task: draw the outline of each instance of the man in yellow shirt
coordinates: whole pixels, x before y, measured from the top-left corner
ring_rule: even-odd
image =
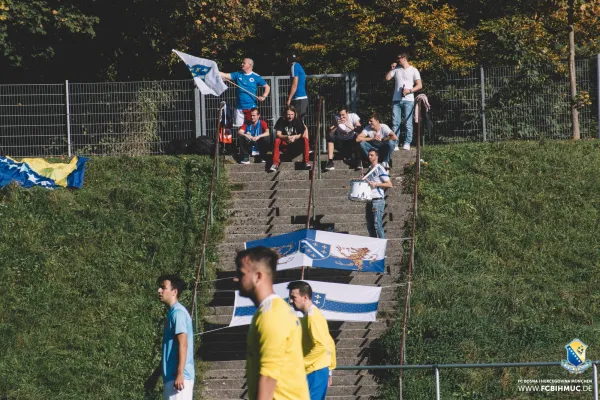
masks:
[[[309,400],[309,390],[303,364],[302,341],[302,329],[294,311],[285,301],[274,293],[273,286],[278,259],[277,253],[265,247],[256,247],[239,252],[236,257],[236,276],[233,281],[238,282],[240,295],[251,299],[257,308],[249,328],[247,340],[247,358],[246,369],[248,396],[250,400]]]
[[[304,357],[304,365],[307,376],[311,400],[324,400],[329,386],[332,384],[332,371],[336,366],[336,360],[335,343],[329,332],[327,321],[320,310],[312,303],[312,287],[305,281],[295,281],[288,284],[290,302],[296,311],[301,311],[304,315],[301,320],[302,332],[302,345]]]

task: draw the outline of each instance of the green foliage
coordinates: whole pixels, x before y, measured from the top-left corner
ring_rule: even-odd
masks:
[[[82,12],[77,6],[77,1],[44,0],[0,0],[0,53],[8,60],[8,64],[12,66],[21,67],[38,59],[52,58],[55,54],[55,47],[62,40],[72,35],[83,35],[93,39],[95,35],[94,27],[99,21],[97,17]]]
[[[589,344],[587,359],[598,359],[599,312],[600,225],[600,153],[596,142],[546,142],[516,142],[424,147],[423,158],[428,162],[421,175],[419,193],[419,209],[411,305],[406,345],[406,364],[479,363],[531,361],[558,361],[567,357],[564,346],[575,337]],[[441,370],[442,398],[469,399],[526,399],[531,395],[517,392],[517,379],[534,378],[568,379],[573,377],[561,368],[481,369]],[[406,371],[404,375],[404,395],[412,399],[431,399],[434,392],[432,371]],[[401,313],[393,329],[380,342],[380,363],[397,363],[402,319]],[[397,376],[397,372],[384,374],[384,398],[396,398]],[[576,378],[592,379],[589,371]],[[590,394],[569,397],[584,398]]]
[[[159,363],[165,307],[158,301],[156,279],[162,273],[180,273],[189,283],[193,281],[200,254],[212,161],[205,157],[167,157],[111,158],[95,158],[89,162],[84,187],[78,191],[34,189],[27,190],[11,185],[0,191],[0,216],[3,226],[0,236],[0,278],[4,288],[0,303],[0,377],[0,399],[93,399],[104,398],[123,399],[162,398],[160,388],[144,385]],[[221,233],[224,216],[221,203],[227,195],[224,180],[217,185],[216,223],[211,229],[209,241],[209,261],[216,261],[215,245]],[[191,294],[188,290],[182,297],[181,302],[191,309]]]

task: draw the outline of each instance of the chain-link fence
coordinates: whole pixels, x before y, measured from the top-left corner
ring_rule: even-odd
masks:
[[[494,141],[512,139],[567,139],[572,137],[571,122],[571,102],[569,86],[568,67],[565,62],[558,71],[550,67],[527,67],[523,66],[483,67],[458,72],[448,73],[438,77],[428,77],[427,73],[422,73],[424,87],[421,93],[425,93],[431,105],[431,115],[433,122],[433,133],[425,138],[428,143],[446,143],[466,141]],[[598,122],[600,111],[598,99],[600,77],[597,72],[600,58],[576,60],[577,88],[580,106],[579,115],[581,138],[599,137]],[[391,124],[391,101],[394,83],[384,81],[385,72],[381,72],[377,80],[359,80],[359,109],[364,117],[373,112],[377,112],[385,123]]]
[[[189,139],[202,135],[215,136],[220,103],[224,101],[231,106],[235,105],[235,89],[233,85],[219,97],[201,95],[190,80],[170,81],[107,83],[73,83],[42,85],[0,85],[0,153],[12,156],[115,155],[162,154],[171,139]],[[433,131],[424,139],[429,143],[518,139],[566,139],[571,137],[571,103],[566,62],[559,71],[548,67],[484,67],[433,77],[422,71],[424,89],[432,108]],[[361,115],[364,125],[372,112],[377,112],[384,123],[391,125],[391,101],[394,84],[384,80],[385,72],[360,78],[355,74],[308,75],[307,80],[309,107],[305,120],[311,134],[316,133],[319,95],[325,98],[324,120],[327,124],[341,105]],[[576,63],[581,136],[587,138],[598,137],[600,59],[580,60]],[[282,113],[289,92],[290,76],[263,76],[271,88],[271,95],[258,105],[261,115],[271,128]]]

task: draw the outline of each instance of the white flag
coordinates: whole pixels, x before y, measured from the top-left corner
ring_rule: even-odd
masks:
[[[173,50],[186,64],[193,76],[196,85],[202,94],[211,94],[215,96],[221,95],[227,88],[220,75],[217,65],[214,61],[193,56],[174,50]]]
[[[386,239],[375,238],[309,229],[305,229],[261,239],[245,242],[245,249],[262,246],[275,250],[281,256],[278,262],[277,271],[305,266],[316,268],[325,268],[351,270],[366,272],[385,272],[385,256],[387,243]]]
[[[304,281],[310,284],[313,292],[313,304],[321,310],[327,321],[350,321],[369,322],[376,321],[377,308],[382,288],[370,286],[342,284],[316,281]],[[250,324],[256,308],[250,299],[240,296],[237,290],[235,296],[234,308],[230,327]],[[288,282],[273,285],[275,293],[288,301],[289,293],[287,288]],[[298,317],[302,317],[302,313],[298,312]]]

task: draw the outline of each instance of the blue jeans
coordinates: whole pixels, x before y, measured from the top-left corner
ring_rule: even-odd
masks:
[[[384,141],[373,140],[369,141],[364,141],[359,143],[361,149],[364,156],[368,158],[368,152],[373,148],[377,149],[379,153],[379,161],[389,163],[391,154],[394,150],[396,144],[394,140],[386,140]]]
[[[402,118],[404,117],[405,121],[406,129],[406,133],[404,141],[405,144],[409,144],[412,142],[413,124],[412,119],[414,108],[414,101],[400,100],[402,101],[393,101],[392,114],[392,131],[400,138],[400,134]]]
[[[382,221],[385,207],[385,201],[382,197],[381,199],[375,199],[371,202],[367,203],[366,209],[366,213],[367,227],[370,237],[385,238],[385,234]]]

